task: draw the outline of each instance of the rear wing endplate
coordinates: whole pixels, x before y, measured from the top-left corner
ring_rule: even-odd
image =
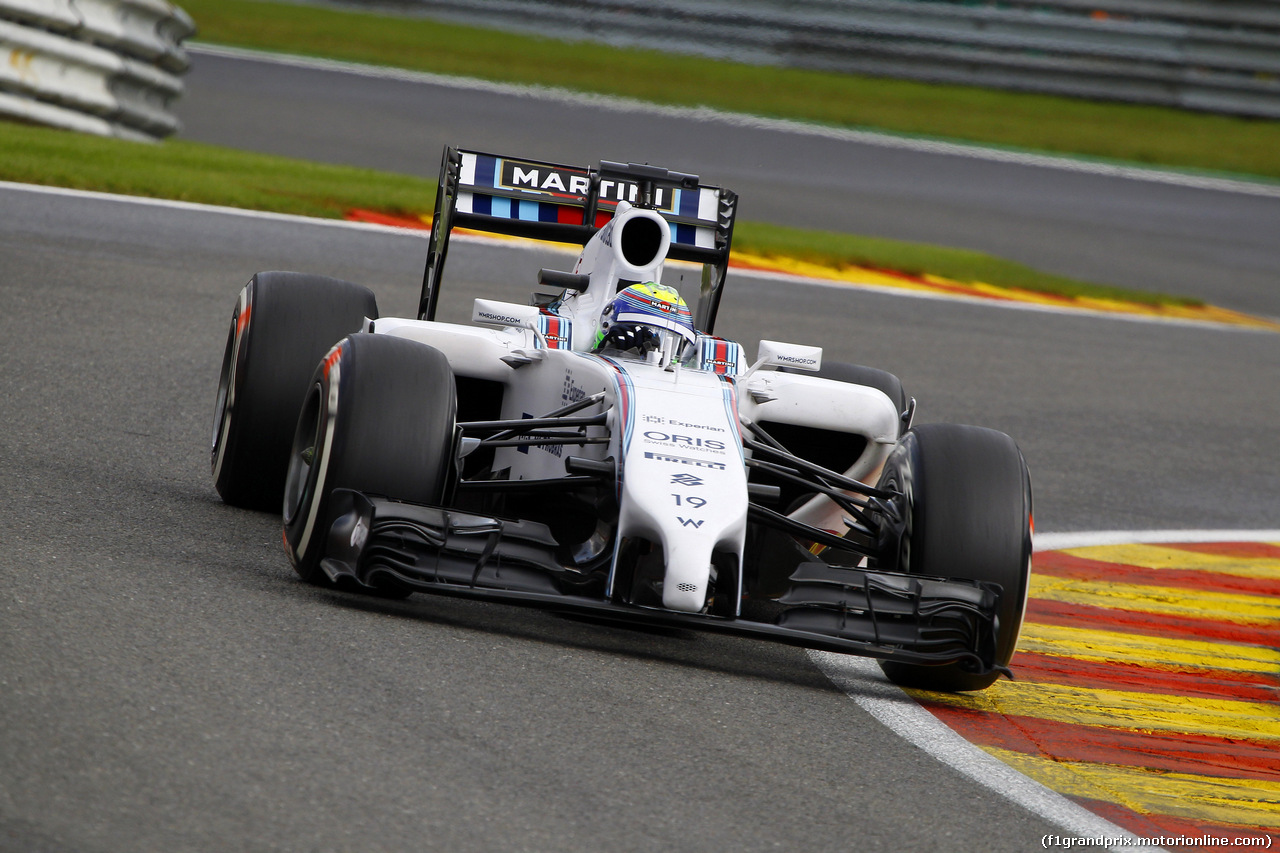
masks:
[[[698,177],[653,166],[602,161],[598,168],[570,166],[500,156],[446,147],[443,156],[418,317],[434,321],[451,230],[461,228],[585,246],[595,232],[611,219],[620,200],[657,211],[671,226],[671,244],[667,259],[705,264],[696,304],[690,302],[696,329],[711,335],[728,266],[737,197],[732,191],[700,184]]]

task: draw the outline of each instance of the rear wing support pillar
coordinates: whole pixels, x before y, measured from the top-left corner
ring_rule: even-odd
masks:
[[[429,243],[429,251],[425,267],[418,313],[418,320],[435,320],[439,292],[439,285],[447,254],[450,233],[452,229],[462,160],[460,153],[454,147],[446,147],[443,154]]]

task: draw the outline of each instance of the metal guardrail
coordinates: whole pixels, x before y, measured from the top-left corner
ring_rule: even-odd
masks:
[[[163,0],[0,0],[0,117],[80,131],[139,140],[154,140],[176,132],[179,124],[168,108],[183,88],[180,76],[189,65],[180,43],[195,32],[194,23],[184,11]]]
[[[566,38],[581,38],[767,64],[1177,106],[1191,109],[1280,118],[1280,0],[823,0],[400,0],[402,6],[436,17]]]

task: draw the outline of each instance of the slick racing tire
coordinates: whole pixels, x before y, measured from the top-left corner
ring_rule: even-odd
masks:
[[[377,319],[378,311],[373,292],[362,286],[326,277],[290,272],[258,272],[242,290],[233,311],[217,391],[210,460],[216,488],[224,502],[234,506],[280,512],[289,450],[301,404],[317,361],[341,338],[362,328],[364,318]]]
[[[343,338],[318,364],[305,394],[289,454],[284,501],[284,538],[290,561],[303,581],[327,586],[328,577],[320,566],[333,517],[331,496],[335,489],[350,489],[366,494],[439,507],[450,490],[456,411],[455,381],[445,355],[432,347],[402,338],[362,333]]]
[[[949,424],[926,424],[910,429],[888,458],[878,486],[903,493],[902,538],[890,540],[879,562],[882,568],[914,574],[992,582],[1002,587],[997,613],[994,663],[1006,667],[1015,651],[1025,609],[1030,574],[1032,498],[1029,473],[1021,452],[1009,436],[991,429]],[[947,692],[982,690],[995,682],[998,672],[978,676],[959,663],[931,667],[884,660],[880,665],[889,679],[900,685]]]

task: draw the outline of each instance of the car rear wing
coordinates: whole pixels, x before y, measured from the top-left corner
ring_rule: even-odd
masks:
[[[668,259],[705,264],[697,301],[689,300],[697,330],[711,335],[728,266],[737,199],[733,191],[700,184],[698,177],[648,165],[602,161],[597,168],[562,165],[445,147],[443,156],[418,317],[434,321],[451,230],[462,228],[550,241],[583,245],[612,217],[619,201],[654,210],[669,223],[672,236]]]

